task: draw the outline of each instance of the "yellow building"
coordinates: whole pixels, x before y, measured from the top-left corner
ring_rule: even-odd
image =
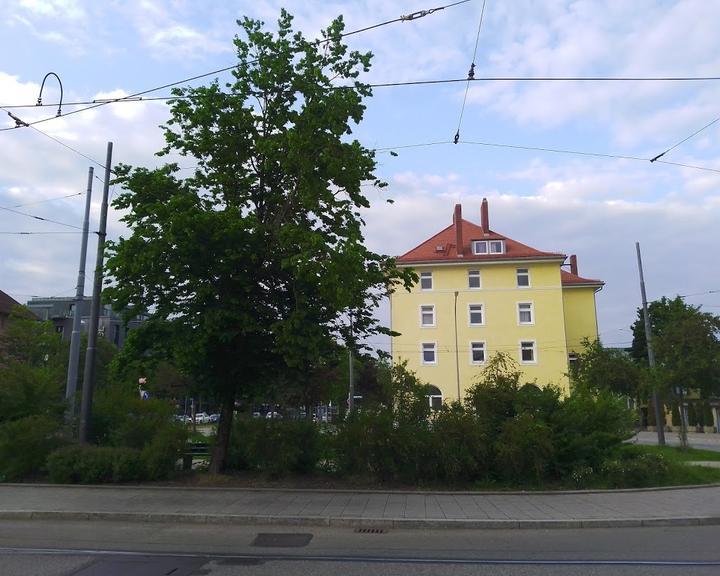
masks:
[[[553,383],[567,390],[569,364],[580,350],[582,338],[597,339],[595,295],[603,286],[603,281],[578,276],[576,256],[570,256],[569,271],[563,270],[566,258],[564,254],[539,251],[493,231],[489,226],[488,202],[483,199],[480,226],[463,219],[460,204],[456,205],[451,225],[397,259],[398,266],[413,268],[420,277],[419,282],[410,292],[399,290],[391,295],[392,330],[401,334],[392,339],[392,355],[395,362],[407,360],[409,368],[417,373],[420,379],[436,387],[432,403],[462,398],[486,362],[494,353],[502,351],[516,359],[528,381],[535,381],[540,385]]]

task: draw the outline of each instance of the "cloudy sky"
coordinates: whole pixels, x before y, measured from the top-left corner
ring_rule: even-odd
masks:
[[[665,154],[657,163],[648,161],[720,116],[720,80],[675,82],[517,81],[478,80],[469,86],[457,145],[450,143],[458,128],[466,83],[375,88],[365,119],[354,135],[367,147],[396,149],[398,157],[379,152],[378,174],[389,182],[390,206],[372,189],[368,191],[374,206],[366,213],[368,245],[389,255],[403,253],[450,223],[454,204],[461,201],[465,218],[478,222],[481,198],[489,198],[492,229],[540,249],[578,255],[580,274],[607,282],[597,298],[601,337],[606,344],[623,345],[632,338],[628,329],[640,300],[634,242],[641,242],[649,298],[689,294],[687,301],[720,314],[720,275],[715,254],[720,247],[720,121]],[[52,117],[36,127],[0,131],[0,206],[80,227],[89,160],[80,154],[104,162],[106,141],[114,142],[114,161],[155,167],[168,109],[162,101],[118,103],[55,119],[56,107],[35,107],[43,77],[52,70],[63,80],[65,114],[83,106],[69,103],[123,96],[233,65],[236,19],[245,15],[264,20],[271,29],[282,5],[295,15],[296,26],[311,38],[340,13],[351,31],[448,3],[441,0],[354,1],[108,0],[0,0],[0,105],[26,122]],[[718,77],[720,69],[720,2],[713,0],[611,0],[487,0],[475,61],[475,77]],[[380,27],[347,38],[353,48],[374,52],[374,66],[364,80],[375,83],[465,78],[473,58],[483,0],[474,0],[421,18]],[[33,296],[73,296],[81,238],[73,229],[0,210],[0,288],[23,303]],[[50,76],[43,92],[43,104],[58,104],[58,81]],[[109,236],[114,239],[124,231],[115,211],[110,214]],[[97,228],[101,182],[95,181],[92,225]],[[0,110],[0,129],[16,125],[4,111]],[[563,153],[557,151],[590,152],[625,158]],[[91,241],[88,271],[95,264]],[[169,95],[167,88],[147,96]]]

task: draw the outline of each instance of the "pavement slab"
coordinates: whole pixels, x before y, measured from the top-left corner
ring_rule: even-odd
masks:
[[[476,492],[370,491],[257,489],[199,488],[124,486],[87,486],[0,484],[0,519],[72,519],[209,523],[314,525],[494,528],[535,528],[691,525],[720,524],[720,485],[670,489],[520,493]]]

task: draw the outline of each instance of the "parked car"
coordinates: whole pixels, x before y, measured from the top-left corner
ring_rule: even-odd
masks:
[[[279,413],[275,411],[270,411],[266,414],[266,418],[269,419],[281,419],[282,417],[283,416]]]
[[[209,415],[209,420],[207,420],[211,423],[217,423],[219,420],[219,414],[215,413]]]
[[[200,412],[196,413],[195,418],[196,423],[201,424],[205,424],[210,422],[210,418],[208,414],[204,412]]]

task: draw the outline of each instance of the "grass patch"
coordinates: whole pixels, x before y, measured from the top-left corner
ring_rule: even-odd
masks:
[[[660,454],[669,462],[678,463],[692,461],[720,461],[720,452],[693,448],[689,448],[686,450],[673,446],[657,446],[635,445],[624,445],[621,450],[632,453],[635,452],[638,454]]]

